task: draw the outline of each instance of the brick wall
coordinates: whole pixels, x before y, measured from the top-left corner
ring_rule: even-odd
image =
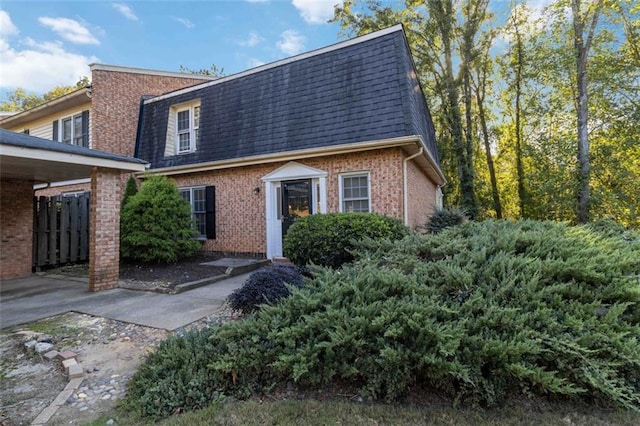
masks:
[[[436,207],[436,195],[437,187],[413,161],[408,161],[407,168],[408,225],[412,229],[419,225],[424,225],[433,213]]]
[[[158,95],[207,81],[197,77],[191,78],[152,75],[103,70],[92,70],[92,148],[122,155],[133,156],[134,152],[141,95]]]
[[[206,241],[204,249],[214,251],[265,254],[266,250],[266,226],[264,185],[261,178],[287,163],[285,162],[257,165],[177,176],[171,176],[180,187],[203,186],[212,185],[216,186],[216,223],[217,239]],[[327,212],[338,212],[339,174],[346,172],[369,171],[371,179],[371,201],[372,211],[401,219],[403,215],[403,200],[402,161],[404,157],[401,149],[387,149],[351,154],[314,158],[296,162],[328,172],[327,181]],[[262,188],[258,196],[252,192],[257,187]]]
[[[33,183],[29,181],[3,179],[0,184],[0,278],[3,279],[30,275],[32,266],[33,211]]]
[[[110,289],[118,286],[119,272],[119,245],[120,229],[119,225],[121,193],[119,171],[95,168],[92,173],[90,212],[91,210],[91,219],[89,243],[90,256],[89,273],[89,291],[96,291]]]

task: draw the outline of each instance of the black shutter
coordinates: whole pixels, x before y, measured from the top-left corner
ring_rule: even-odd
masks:
[[[83,133],[82,146],[88,148],[89,148],[89,112],[90,111],[86,110],[82,112],[82,135]]]
[[[205,186],[206,210],[206,215],[205,219],[206,235],[207,239],[215,239],[216,237],[215,205],[215,186]]]
[[[59,140],[58,136],[58,124],[59,124],[58,120],[54,120],[56,121],[53,121],[53,141],[57,141]]]

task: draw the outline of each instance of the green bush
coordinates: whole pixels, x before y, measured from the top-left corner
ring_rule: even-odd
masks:
[[[353,249],[353,242],[368,238],[376,240],[385,239],[395,240],[400,239],[408,234],[408,230],[399,220],[374,213],[335,213],[312,215],[298,219],[288,230],[283,243],[284,253],[295,265],[302,266],[312,263],[323,266],[337,268],[354,259],[350,251]]]
[[[187,410],[193,410],[206,407],[219,396],[215,388],[216,380],[214,371],[207,367],[216,348],[210,338],[217,331],[213,327],[200,331],[192,330],[181,336],[170,336],[159,344],[156,351],[148,354],[140,368],[127,384],[127,396],[121,403],[122,408],[140,417],[161,418]]]
[[[189,203],[182,198],[174,182],[166,177],[162,176],[152,176],[144,181],[138,193],[129,198],[121,213],[121,254],[123,258],[148,262],[175,262],[181,258],[190,256],[196,253],[200,247],[200,243],[193,239],[195,233],[191,221],[191,209]]]
[[[227,323],[207,333],[209,369],[204,378],[177,390],[170,384],[165,385],[175,401],[169,405],[154,383],[170,382],[170,376],[190,367],[174,362],[163,348],[142,367],[131,382],[128,404],[152,406],[144,409],[157,414],[195,406],[186,394],[220,392],[241,398],[295,381],[300,387],[316,388],[337,383],[353,385],[371,399],[399,399],[415,388],[436,390],[454,400],[493,405],[501,403],[507,396],[547,396],[554,399],[570,397],[640,411],[640,235],[630,233],[626,238],[606,237],[587,228],[553,223],[490,221],[480,223],[470,222],[434,235],[411,235],[398,242],[366,240],[358,245],[356,261],[338,270],[314,268],[314,278],[275,306],[267,306],[244,320]]]
[[[440,209],[435,211],[428,221],[425,227],[429,233],[436,234],[447,228],[463,224],[467,221],[467,217],[463,211],[458,209]]]
[[[121,209],[124,209],[125,204],[126,205],[130,198],[137,194],[138,190],[137,182],[134,176],[132,174],[128,179],[126,184],[124,193],[121,205]]]

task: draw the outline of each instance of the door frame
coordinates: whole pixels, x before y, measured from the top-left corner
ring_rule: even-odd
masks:
[[[327,172],[292,161],[276,169],[262,178],[265,186],[265,200],[267,252],[267,258],[271,259],[283,256],[282,237],[282,221],[278,214],[282,207],[281,182],[285,181],[311,179],[312,205],[311,210],[313,214],[327,212],[327,201],[326,186]]]

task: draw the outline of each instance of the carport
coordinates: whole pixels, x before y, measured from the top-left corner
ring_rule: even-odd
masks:
[[[144,172],[146,161],[48,140],[0,129],[0,280],[30,275],[32,264],[33,214],[33,185],[38,184],[91,178],[90,230],[89,241],[89,291],[97,291],[118,286],[119,264],[119,225],[121,194],[121,173]]]

